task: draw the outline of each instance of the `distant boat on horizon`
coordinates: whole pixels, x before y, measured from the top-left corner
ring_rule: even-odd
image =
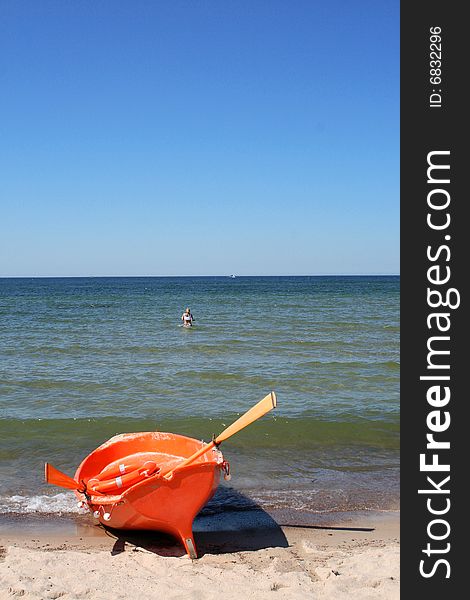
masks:
[[[233,274],[228,277],[232,278],[236,278],[236,275]]]

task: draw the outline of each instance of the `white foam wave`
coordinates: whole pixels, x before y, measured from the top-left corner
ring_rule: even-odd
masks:
[[[67,513],[76,513],[83,512],[78,508],[77,499],[72,493],[60,493],[52,496],[45,495],[25,496],[20,495],[6,496],[0,496],[0,513],[54,513],[58,514]]]

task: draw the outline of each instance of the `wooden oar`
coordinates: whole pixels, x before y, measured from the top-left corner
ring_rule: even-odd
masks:
[[[214,447],[218,445],[250,424],[264,415],[271,410],[276,407],[277,403],[275,392],[271,392],[226,429],[216,438],[211,443],[207,444],[177,466],[162,475],[167,479],[171,479],[175,471],[189,464]],[[76,490],[80,490],[81,484],[67,475],[46,462],[45,465],[45,479],[47,483],[68,489]]]
[[[50,464],[46,462],[45,465],[45,478],[46,482],[57,486],[65,488],[74,490],[78,490],[82,487],[80,483],[70,477],[57,469]]]
[[[277,403],[275,392],[271,392],[249,410],[220,434],[214,440],[197,451],[178,465],[162,475],[165,479],[170,480],[175,472],[191,463],[215,446],[219,444],[238,432],[276,407]]]

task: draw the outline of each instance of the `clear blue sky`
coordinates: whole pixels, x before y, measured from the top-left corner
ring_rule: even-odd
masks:
[[[399,0],[233,0],[79,0],[0,0],[0,204],[0,276],[122,275],[387,274],[399,271]]]

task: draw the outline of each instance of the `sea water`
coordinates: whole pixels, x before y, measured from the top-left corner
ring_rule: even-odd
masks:
[[[273,389],[277,394],[279,407],[220,446],[233,471],[229,489],[223,487],[211,505],[213,510],[254,506],[316,512],[398,508],[399,482],[399,278],[394,276],[342,277],[226,277],[60,278],[0,279],[0,513],[71,512],[77,510],[73,493],[44,484],[43,467],[45,460],[72,476],[83,457],[116,433],[159,430],[174,432],[208,441]],[[182,312],[189,306],[196,320],[192,329],[180,328]]]

